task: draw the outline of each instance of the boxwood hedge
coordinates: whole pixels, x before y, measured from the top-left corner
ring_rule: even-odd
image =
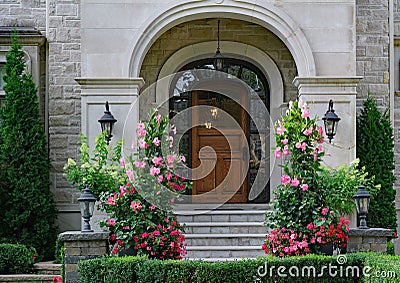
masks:
[[[329,282],[400,282],[400,257],[371,253],[356,253],[343,256],[333,256],[309,255],[302,257],[277,258],[268,256],[255,259],[227,262],[179,261],[146,260],[140,257],[106,257],[79,262],[80,282],[85,283],[103,282],[108,283],[114,282],[161,283],[193,283],[231,283],[262,282],[266,283],[279,282],[316,282],[320,283]]]

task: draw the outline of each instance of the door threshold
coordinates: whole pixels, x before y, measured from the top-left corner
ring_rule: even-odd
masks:
[[[226,203],[221,205],[217,204],[203,203],[193,203],[191,204],[175,204],[174,209],[174,211],[183,210],[203,210],[201,211],[208,210],[269,210],[271,206],[267,203]]]

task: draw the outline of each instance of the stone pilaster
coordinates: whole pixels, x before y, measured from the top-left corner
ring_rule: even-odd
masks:
[[[356,86],[362,77],[313,77],[309,78],[295,77],[294,84],[298,87],[299,97],[308,103],[312,116],[315,115],[320,118],[319,124],[323,125],[322,119],[328,108],[328,102],[333,99],[335,112],[341,119],[339,123],[337,133],[331,144],[326,139],[324,145],[326,152],[331,154],[333,157],[326,156],[324,160],[327,166],[335,167],[343,164],[352,162],[356,157]]]
[[[65,283],[78,283],[79,281],[78,265],[79,261],[84,260],[100,257],[108,253],[109,249],[108,243],[109,233],[105,232],[82,233],[79,231],[70,231],[59,234],[59,239],[64,242],[65,254],[64,261],[65,259]]]

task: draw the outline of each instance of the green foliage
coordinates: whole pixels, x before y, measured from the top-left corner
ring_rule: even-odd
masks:
[[[109,283],[113,282],[162,283],[190,283],[194,282],[201,283],[212,283],[262,282],[266,283],[279,282],[324,282],[328,283],[345,282],[398,282],[398,277],[385,280],[377,277],[375,271],[393,271],[400,275],[399,257],[370,253],[346,254],[347,261],[342,264],[338,264],[336,256],[307,255],[300,257],[288,257],[280,258],[268,256],[256,259],[226,262],[178,261],[144,260],[144,258],[132,257],[105,257],[91,260],[79,261],[80,283],[96,283],[100,282]],[[360,271],[359,275],[350,271],[346,274],[347,267],[355,267]],[[366,274],[371,276],[364,276],[362,271],[365,266],[370,266],[372,270]],[[290,276],[289,271],[292,267],[292,275],[297,273],[293,266],[299,270],[299,276]],[[314,277],[311,269],[309,277],[307,267],[314,267],[316,272]],[[287,278],[278,275],[278,267],[280,272],[286,274]],[[300,276],[303,267],[305,271],[304,276]],[[330,265],[337,268],[331,268],[331,275],[328,269]],[[343,276],[339,275],[342,266]]]
[[[33,248],[28,248],[24,245],[18,244],[0,244],[0,274],[8,274],[29,273],[33,265],[36,252]]]
[[[321,144],[323,142],[322,129],[316,125],[317,118],[309,118],[309,111],[306,104],[296,101],[290,104],[290,107],[286,114],[282,116],[282,120],[277,128],[275,136],[277,147],[275,154],[275,158],[283,157],[283,164],[282,166],[284,173],[281,178],[281,183],[274,192],[276,196],[273,202],[274,207],[272,212],[266,214],[266,224],[271,228],[286,227],[284,228],[292,229],[297,232],[306,231],[306,227],[319,213],[320,209],[324,206],[325,188],[319,184],[318,175],[321,170],[320,165],[321,158],[324,154]]]
[[[45,132],[42,126],[39,114],[37,91],[31,76],[25,72],[24,54],[20,46],[17,42],[17,35],[14,35],[11,48],[6,57],[6,73],[4,80],[6,84],[4,88],[6,101],[0,112],[2,123],[0,130],[0,208],[0,238],[5,238],[12,242],[16,242],[35,247],[39,254],[38,259],[54,257],[54,246],[57,228],[53,226],[56,216],[56,210],[53,196],[50,192],[49,185],[50,166]]]
[[[89,185],[92,192],[97,199],[99,199],[102,192],[116,191],[120,185],[124,185],[124,168],[119,164],[121,157],[122,145],[122,141],[118,141],[117,145],[112,150],[111,146],[107,145],[106,139],[107,133],[104,132],[95,139],[95,147],[90,155],[86,136],[81,135],[81,144],[79,149],[80,155],[79,165],[71,158],[68,159],[68,163],[64,167],[66,179],[76,185],[81,192],[84,189],[86,185]]]
[[[375,183],[381,185],[381,190],[373,195],[370,205],[370,213],[368,215],[367,222],[370,227],[377,227],[393,229],[395,231],[397,227],[396,220],[396,212],[394,203],[396,194],[393,185],[395,178],[393,174],[394,166],[394,145],[393,130],[388,111],[381,113],[378,108],[375,100],[369,97],[364,104],[364,107],[357,119],[357,155],[360,160],[360,166],[365,167],[366,171],[371,175],[375,175]]]
[[[360,168],[359,163],[359,159],[355,159],[350,165],[344,164],[334,169],[327,168],[323,168],[320,174],[321,181],[320,183],[324,185],[329,194],[326,199],[326,206],[343,215],[349,215],[354,211],[355,203],[353,196],[357,191],[360,184],[364,184],[367,190],[374,196],[378,194],[380,189],[380,185],[374,185],[375,176],[370,177],[364,167]]]
[[[64,256],[64,242],[62,241],[57,237],[55,247],[55,252],[54,259],[55,257],[54,263],[58,263],[58,264],[62,263]]]

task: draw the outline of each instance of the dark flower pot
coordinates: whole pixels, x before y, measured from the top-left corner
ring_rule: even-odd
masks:
[[[319,246],[319,251],[322,255],[326,255],[329,256],[333,255],[333,253],[334,247],[333,242],[329,242],[325,244]]]

